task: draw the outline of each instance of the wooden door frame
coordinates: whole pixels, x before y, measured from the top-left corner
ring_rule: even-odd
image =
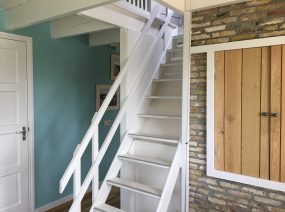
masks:
[[[277,36],[279,37],[274,37],[257,39],[225,43],[193,47],[191,49],[191,54],[207,53],[207,146],[207,176],[209,176],[217,178],[231,181],[250,185],[285,192],[285,183],[275,182],[258,178],[245,176],[244,175],[229,173],[230,172],[220,171],[215,169],[215,155],[214,132],[215,126],[214,119],[214,115],[215,85],[215,52],[220,51],[235,50],[237,49],[254,48],[270,46],[279,45],[285,45],[285,36]]]
[[[4,39],[17,41],[24,42],[26,43],[27,63],[27,91],[28,97],[27,101],[28,105],[28,123],[29,131],[28,135],[29,147],[28,152],[29,150],[29,162],[28,160],[29,168],[29,211],[34,211],[35,209],[35,189],[34,168],[34,104],[33,97],[34,99],[33,92],[33,53],[32,38],[30,37],[17,35],[8,33],[0,32],[0,38]]]

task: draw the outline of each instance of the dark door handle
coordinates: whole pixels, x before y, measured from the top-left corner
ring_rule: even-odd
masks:
[[[276,118],[277,116],[278,118],[278,113],[272,113],[271,116]]]
[[[22,127],[22,131],[17,132],[17,134],[22,134],[22,140],[25,141],[26,140],[27,128],[26,127]]]
[[[267,112],[263,112],[262,111],[261,116],[266,117],[270,116],[269,115],[269,113]]]

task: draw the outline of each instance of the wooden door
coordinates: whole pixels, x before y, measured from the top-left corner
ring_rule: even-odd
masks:
[[[23,127],[27,127],[27,113],[28,109],[27,96],[27,78],[26,43],[22,42],[4,39],[0,39],[0,211],[12,212],[16,212],[20,211],[27,212],[29,211],[29,165],[28,139],[23,138],[23,134],[19,134]]]
[[[285,46],[270,46],[272,47],[254,48],[215,52],[215,59],[215,147],[215,168],[219,170],[260,178],[285,182]]]

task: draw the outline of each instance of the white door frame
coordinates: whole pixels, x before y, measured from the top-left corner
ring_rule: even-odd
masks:
[[[27,87],[28,95],[28,101],[27,99],[28,105],[28,124],[29,130],[28,134],[29,148],[29,202],[29,210],[34,212],[35,208],[35,200],[34,179],[34,114],[33,93],[33,62],[32,39],[33,38],[24,36],[16,35],[8,33],[0,32],[0,38],[5,39],[23,42],[25,42],[27,47],[27,77],[28,83],[27,81],[28,89]]]

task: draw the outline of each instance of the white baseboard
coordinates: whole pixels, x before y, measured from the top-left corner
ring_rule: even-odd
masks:
[[[35,212],[45,212],[56,207],[61,205],[72,200],[73,200],[73,196],[72,194],[67,196],[50,203],[47,204],[36,209],[35,208]],[[89,187],[87,191],[87,192],[91,192],[91,187]]]

